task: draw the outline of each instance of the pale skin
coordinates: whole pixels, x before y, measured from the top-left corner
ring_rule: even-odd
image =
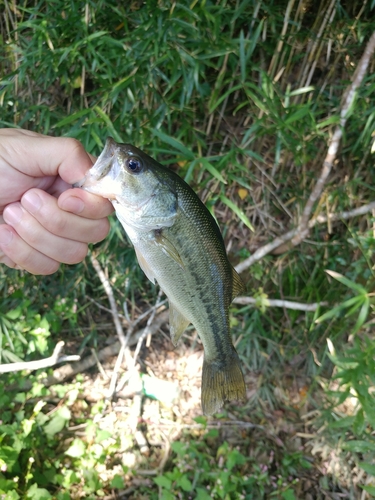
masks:
[[[72,184],[83,178],[87,170],[92,166],[94,158],[89,155],[78,141],[70,138],[55,138],[20,129],[0,129],[0,263],[12,268],[23,269],[33,274],[46,275],[56,272],[61,263],[76,264],[84,259],[88,250],[88,244],[98,242],[105,238],[109,230],[108,216],[113,210],[112,204],[107,200],[80,189],[72,189]]]

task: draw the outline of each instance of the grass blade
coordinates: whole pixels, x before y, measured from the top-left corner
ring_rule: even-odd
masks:
[[[365,288],[355,283],[339,273],[329,270],[325,270],[325,272],[335,279],[349,288],[362,294],[367,294],[367,292]]]
[[[194,160],[195,158],[194,154],[179,141],[157,129],[152,129],[152,133],[158,137],[164,142],[168,144],[174,148],[176,150],[183,154],[184,157],[191,160]]]
[[[220,200],[230,208],[245,225],[252,231],[254,231],[254,228],[246,215],[237,205],[224,195],[220,195]]]
[[[219,171],[205,158],[201,158],[197,161],[199,162],[203,165],[206,170],[210,172],[211,175],[221,182],[225,184],[227,184],[227,182]]]

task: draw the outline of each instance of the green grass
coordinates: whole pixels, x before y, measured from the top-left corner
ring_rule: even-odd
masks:
[[[0,127],[21,127],[52,135],[78,138],[89,152],[98,156],[108,135],[141,148],[175,170],[195,188],[219,222],[233,263],[243,260],[263,244],[295,226],[323,163],[329,138],[338,121],[341,98],[374,27],[372,2],[336,2],[332,21],[323,27],[328,2],[304,4],[304,8],[286,1],[153,1],[124,3],[111,1],[74,2],[58,0],[0,4]],[[4,375],[0,391],[0,493],[12,498],[95,498],[131,487],[130,498],[204,498],[208,486],[215,499],[306,498],[306,483],[317,499],[325,492],[348,494],[347,498],[371,498],[375,485],[372,394],[373,388],[373,215],[368,216],[315,227],[306,242],[280,256],[269,255],[243,273],[250,295],[262,294],[306,303],[327,302],[316,314],[275,308],[232,307],[233,333],[245,370],[251,397],[244,407],[224,409],[222,419],[256,423],[260,428],[210,429],[202,419],[200,426],[173,437],[151,436],[150,456],[145,458],[132,440],[126,451],[136,457],[135,466],[124,466],[122,432],[114,426],[112,441],[95,420],[102,410],[102,403],[87,402],[83,396],[85,381],[81,376],[62,387],[43,388],[39,372],[26,375],[34,388],[26,392],[4,390],[10,384],[22,385],[25,374]],[[63,266],[55,275],[42,278],[0,268],[0,362],[49,356],[56,342],[63,338],[75,351],[102,347],[105,339],[115,336],[109,315],[96,307],[89,298],[107,307],[107,298],[89,259],[80,266]],[[318,207],[321,214],[352,209],[374,200],[374,164],[371,151],[375,118],[375,77],[370,69],[356,97],[336,162]],[[114,285],[119,311],[126,300],[132,318],[156,302],[157,292],[140,271],[131,248],[118,223],[113,218],[109,237],[92,249]],[[326,455],[342,460],[342,474],[336,474]],[[326,274],[327,269],[346,277],[352,285]],[[141,474],[140,469],[153,470],[157,479]],[[167,457],[162,470],[158,468],[165,450]],[[86,424],[78,434],[74,429],[80,424]],[[176,424],[187,423],[174,416]],[[189,414],[187,425],[195,425]]]

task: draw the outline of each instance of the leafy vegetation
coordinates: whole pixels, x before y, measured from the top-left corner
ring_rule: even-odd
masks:
[[[139,370],[165,382],[178,376],[182,394],[172,407],[164,406],[145,391],[122,396],[111,406],[106,400],[107,376],[113,372],[114,359],[63,383],[48,379],[52,371],[21,372],[0,375],[0,498],[71,499],[125,496],[129,498],[246,499],[346,498],[363,500],[375,496],[373,284],[374,237],[373,213],[360,216],[316,225],[304,243],[280,255],[268,255],[242,274],[257,305],[232,305],[233,334],[245,370],[249,400],[242,408],[229,406],[211,422],[199,416],[199,377],[191,360],[199,342],[191,329],[176,352],[162,335],[154,336],[149,347],[144,346],[138,359]],[[374,28],[374,2],[306,2],[255,0],[117,2],[96,0],[85,3],[64,1],[4,2],[0,6],[0,125],[78,138],[90,153],[99,154],[107,136],[136,145],[175,169],[195,188],[219,222],[233,263],[243,260],[263,244],[294,227],[322,167],[330,134],[339,121],[340,101]],[[0,363],[46,358],[60,339],[66,341],[66,352],[83,354],[99,351],[115,334],[107,302],[100,280],[89,260],[77,266],[63,266],[54,276],[37,277],[2,267],[0,271]],[[355,209],[374,200],[373,140],[375,113],[374,72],[370,70],[354,102],[334,169],[313,217]],[[108,239],[91,249],[110,278],[120,310],[124,309],[126,327],[156,302],[157,292],[137,267],[134,253],[114,218]],[[316,312],[305,312],[267,306],[267,297],[321,305]],[[193,365],[187,387],[183,374]],[[176,358],[187,361],[179,372]]]

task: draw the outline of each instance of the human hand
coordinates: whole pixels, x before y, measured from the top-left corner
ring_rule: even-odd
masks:
[[[107,217],[114,209],[108,200],[79,189],[72,189],[71,185],[84,177],[85,173],[92,165],[93,161],[78,141],[70,138],[55,138],[20,129],[0,129],[0,262],[12,268],[24,269],[33,274],[47,275],[56,271],[61,263],[74,264],[83,260],[87,254],[88,244],[100,241],[109,233],[109,223]]]

